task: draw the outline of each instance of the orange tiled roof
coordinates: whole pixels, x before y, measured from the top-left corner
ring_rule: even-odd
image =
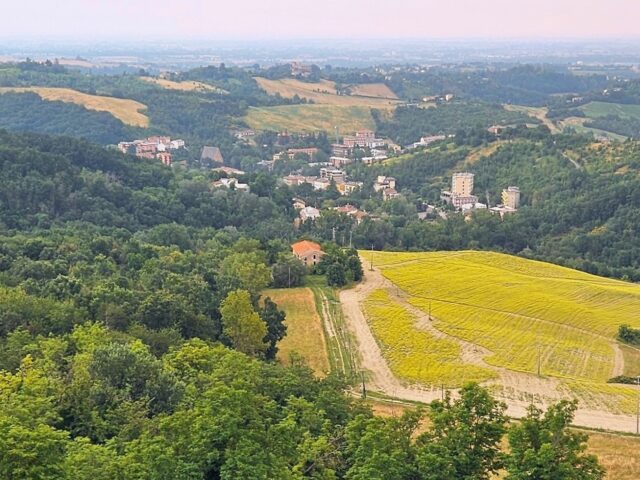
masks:
[[[299,255],[309,251],[322,251],[321,247],[318,243],[306,240],[305,240],[294,243],[292,246],[292,249],[294,253]]]

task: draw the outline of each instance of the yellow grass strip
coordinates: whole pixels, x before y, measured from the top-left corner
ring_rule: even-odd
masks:
[[[317,312],[312,291],[308,288],[294,288],[292,289],[272,289],[264,292],[262,297],[270,297],[286,315],[287,335],[278,345],[279,350],[277,356],[280,363],[287,364],[290,360],[290,354],[295,352],[305,359],[310,368],[319,376],[325,376],[329,371],[329,362],[321,319]]]
[[[147,108],[145,104],[129,99],[123,99],[111,97],[88,94],[67,88],[37,87],[0,87],[0,94],[10,92],[20,93],[31,92],[38,94],[43,100],[52,101],[60,101],[68,103],[73,103],[84,107],[90,110],[108,112],[121,121],[126,124],[139,127],[149,127],[149,118],[141,112]]]
[[[140,79],[147,82],[156,84],[166,89],[182,91],[192,91],[209,92],[226,93],[225,91],[217,87],[200,82],[194,81],[185,81],[177,82],[165,79],[149,77],[140,77]]]

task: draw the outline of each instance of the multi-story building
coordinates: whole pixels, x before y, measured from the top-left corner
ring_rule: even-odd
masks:
[[[473,191],[474,185],[474,174],[466,172],[462,172],[460,173],[454,173],[452,177],[452,188],[451,193],[455,196],[471,196]]]
[[[375,192],[379,192],[388,189],[396,189],[396,180],[394,177],[378,176],[376,181],[373,187]]]
[[[520,204],[520,192],[519,187],[513,186],[509,186],[508,188],[502,191],[502,202],[504,206],[517,210]]]
[[[337,182],[346,180],[346,175],[344,171],[340,169],[333,167],[324,167],[320,169],[320,177],[328,179]]]
[[[320,245],[315,242],[304,240],[293,244],[291,248],[294,256],[304,263],[307,266],[313,266],[318,264],[321,260],[325,253],[322,250]]]

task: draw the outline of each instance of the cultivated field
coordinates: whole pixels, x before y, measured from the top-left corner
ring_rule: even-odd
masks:
[[[579,108],[590,118],[596,118],[611,115],[616,115],[622,118],[640,119],[640,105],[624,104],[601,102],[591,102]]]
[[[372,330],[392,371],[399,377],[412,382],[422,382],[435,385],[443,383],[452,387],[462,386],[467,381],[483,382],[495,376],[490,370],[464,364],[461,358],[461,349],[459,343],[451,339],[437,337],[425,329],[416,328],[416,318],[403,306],[393,301],[387,291],[379,289],[372,292],[364,303],[364,310]]]
[[[321,319],[317,313],[313,292],[308,288],[295,288],[291,289],[274,289],[263,292],[263,296],[271,298],[286,314],[287,335],[278,345],[279,350],[277,356],[281,363],[288,364],[292,352],[300,355],[314,371],[317,375],[325,375],[329,370],[329,362],[323,328]]]
[[[352,132],[361,129],[375,129],[375,124],[368,107],[310,104],[305,105],[292,105],[269,107],[250,107],[247,115],[244,119],[249,126],[256,130],[265,130],[278,131],[287,130],[291,132],[313,132],[322,131],[333,132],[337,125],[341,132]]]
[[[326,80],[314,83],[305,82],[294,79],[288,79],[272,80],[260,77],[254,77],[261,88],[271,95],[279,94],[285,98],[291,98],[297,95],[318,104],[345,106],[357,106],[375,108],[394,108],[397,104],[397,97],[385,84],[364,84],[350,87],[352,95],[338,95],[334,82]]]
[[[450,383],[452,365],[467,364],[457,371],[473,377],[488,372],[500,377],[495,383],[505,395],[533,394],[539,364],[542,377],[538,385],[541,396],[549,395],[566,396],[580,397],[584,406],[619,413],[632,413],[635,409],[636,390],[631,386],[607,384],[606,380],[613,376],[637,370],[638,351],[620,346],[615,340],[618,326],[624,322],[640,328],[640,286],[607,279],[552,265],[489,252],[403,253],[375,252],[374,262],[393,287],[389,290],[393,297],[382,298],[383,293],[373,291],[363,304],[371,327],[394,373],[408,380],[417,380],[429,384]],[[418,372],[407,366],[419,363],[411,346],[414,340],[439,353]],[[442,335],[436,346],[425,332]],[[457,341],[460,345],[458,352],[451,345]],[[402,363],[393,359],[399,354]]]
[[[64,88],[34,87],[0,87],[0,94],[8,92],[22,93],[31,92],[38,94],[43,100],[52,101],[60,101],[80,105],[90,110],[101,111],[108,112],[126,124],[139,127],[149,127],[149,118],[140,111],[146,110],[147,106],[134,100],[86,94],[72,89]]]
[[[223,90],[208,84],[195,81],[187,81],[177,82],[165,79],[149,77],[140,77],[141,80],[156,84],[166,89],[172,90],[185,91],[227,93]]]

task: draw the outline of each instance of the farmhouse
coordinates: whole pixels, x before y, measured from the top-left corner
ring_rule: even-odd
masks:
[[[325,254],[319,244],[311,241],[303,240],[293,244],[291,248],[294,256],[304,263],[307,266],[312,266],[317,265]]]

